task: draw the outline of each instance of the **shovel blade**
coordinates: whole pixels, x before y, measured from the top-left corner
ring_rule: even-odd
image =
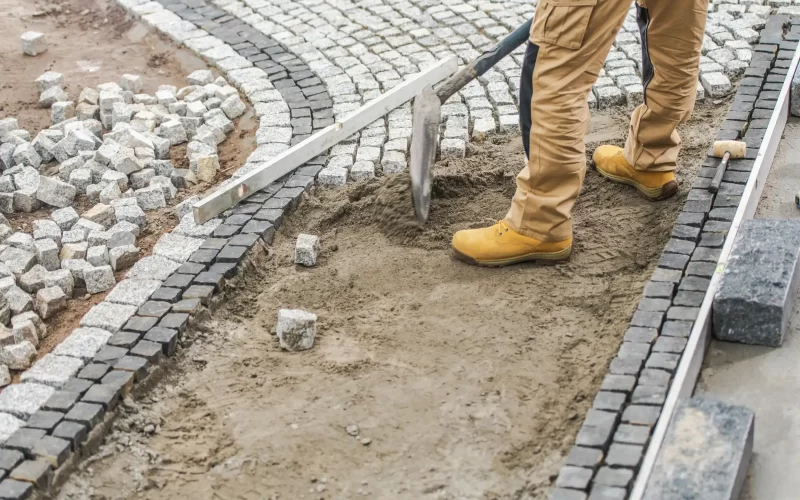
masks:
[[[412,134],[410,162],[410,174],[412,186],[412,196],[416,219],[423,223],[427,220],[430,206],[433,177],[433,165],[435,160],[441,113],[441,102],[430,86],[414,99],[413,107]]]

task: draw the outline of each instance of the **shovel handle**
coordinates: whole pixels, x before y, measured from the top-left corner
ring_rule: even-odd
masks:
[[[471,81],[482,75],[490,69],[499,61],[515,50],[529,39],[532,19],[530,19],[501,41],[480,56],[443,83],[441,87],[437,89],[436,93],[442,104],[454,94],[460,90]]]

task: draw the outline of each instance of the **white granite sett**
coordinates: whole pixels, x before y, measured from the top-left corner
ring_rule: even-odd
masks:
[[[80,327],[103,329],[110,332],[115,333],[121,329],[128,320],[135,314],[137,309],[135,306],[119,304],[114,304],[110,302],[101,302],[90,309],[80,321]]]
[[[126,279],[119,282],[106,297],[106,301],[119,304],[124,304],[136,306],[140,306],[146,302],[155,290],[161,286],[162,282],[158,280],[136,279]]]
[[[49,353],[36,362],[31,368],[22,373],[20,378],[21,382],[33,382],[49,386],[56,388],[60,388],[84,366],[84,361],[78,358]]]
[[[55,391],[53,387],[36,383],[22,383],[7,386],[0,395],[0,412],[8,413],[16,417],[27,419],[34,413],[52,396]]]

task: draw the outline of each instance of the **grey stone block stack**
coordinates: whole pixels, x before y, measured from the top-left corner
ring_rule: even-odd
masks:
[[[759,220],[744,221],[740,227],[713,302],[713,323],[716,337],[723,340],[776,347],[782,344],[787,324],[791,313],[798,281],[798,259],[800,255],[800,221],[788,220]]]

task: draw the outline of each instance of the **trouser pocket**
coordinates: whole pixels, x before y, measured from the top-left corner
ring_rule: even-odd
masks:
[[[593,10],[598,0],[540,0],[536,13],[532,30],[532,40],[536,43],[547,43],[570,49],[579,49],[582,45]]]

